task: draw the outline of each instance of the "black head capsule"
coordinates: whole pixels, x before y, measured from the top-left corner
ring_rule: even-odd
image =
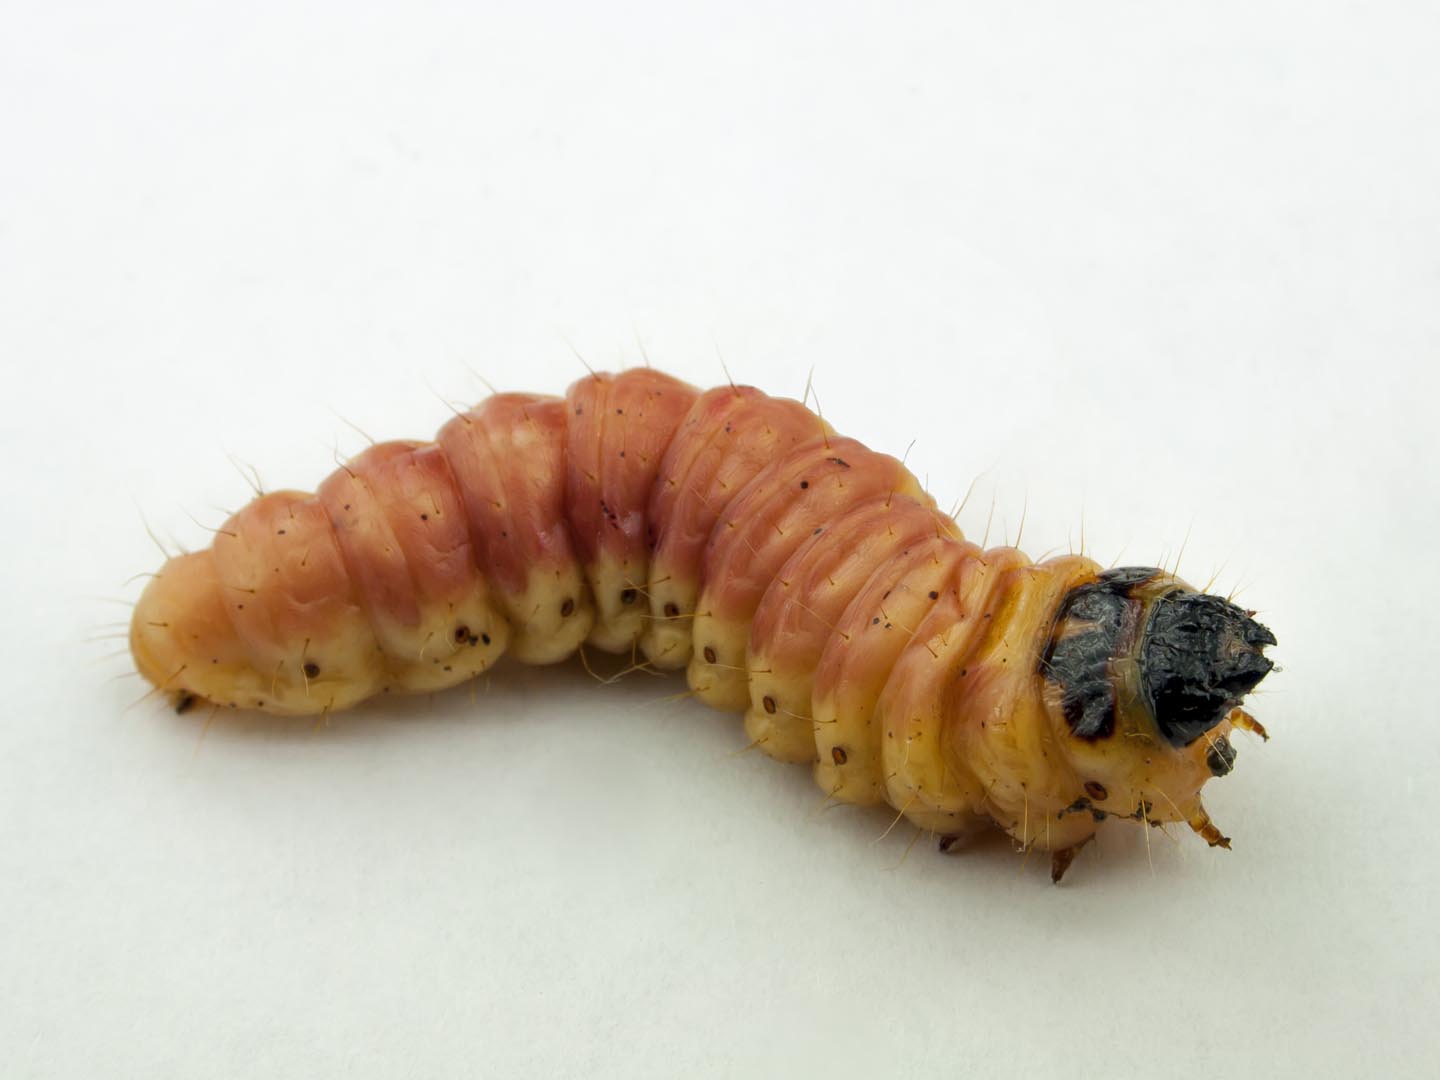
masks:
[[[1140,650],[1140,668],[1145,696],[1161,733],[1172,745],[1185,745],[1217,726],[1270,671],[1274,664],[1262,654],[1265,646],[1277,644],[1274,635],[1244,610],[1219,597],[1197,593],[1174,593],[1160,597],[1152,606]]]
[[[1072,590],[1063,602],[1039,672],[1057,687],[1063,715],[1073,735],[1091,742],[1111,736],[1117,728],[1117,712],[1137,706],[1148,712],[1161,736],[1172,745],[1185,746],[1220,724],[1274,665],[1261,651],[1277,639],[1249,613],[1220,598],[1187,590],[1157,568],[1127,567],[1106,571],[1095,581]],[[1126,668],[1137,677],[1121,677]]]

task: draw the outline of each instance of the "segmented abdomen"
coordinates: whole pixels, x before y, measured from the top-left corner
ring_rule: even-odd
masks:
[[[169,561],[137,606],[131,642],[141,671],[158,687],[225,706],[299,715],[342,709],[380,692],[439,690],[488,671],[507,652],[528,663],[557,662],[587,644],[616,653],[636,650],[657,668],[686,668],[690,687],[711,706],[745,712],[746,729],[758,747],[780,760],[815,764],[816,780],[838,800],[889,803],[926,828],[958,833],[982,813],[1010,827],[1046,776],[1029,762],[1025,793],[1006,780],[1006,755],[1034,754],[1044,735],[1035,688],[1037,656],[1065,591],[1096,574],[1089,560],[1067,557],[1037,567],[1011,548],[986,553],[966,541],[899,461],[836,434],[802,404],[733,385],[703,392],[655,371],[641,369],[581,379],[563,398],[501,393],[445,424],[434,443],[394,442],[372,446],[322,482],[317,493],[276,492],[258,498],[225,522],[212,548]],[[1008,731],[986,731],[985,717],[1004,713]],[[1057,800],[1074,778],[1056,776]]]

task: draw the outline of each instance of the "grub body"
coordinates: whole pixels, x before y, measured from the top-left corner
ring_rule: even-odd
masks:
[[[1033,563],[1013,547],[984,550],[966,540],[900,461],[837,434],[802,404],[733,385],[703,392],[648,368],[580,379],[564,397],[500,393],[446,423],[434,441],[374,445],[321,482],[316,493],[278,492],[259,497],[225,522],[210,549],[170,559],[151,582],[136,609],[130,638],[137,667],[152,683],[186,702],[291,715],[334,713],[380,693],[434,691],[487,673],[506,653],[527,664],[558,662],[586,645],[685,672],[691,690],[708,705],[741,713],[753,744],[780,761],[809,765],[823,791],[840,802],[889,805],[915,825],[950,838],[993,822],[1027,846],[1071,851],[1108,815],[1191,821],[1229,722],[1209,733],[1210,746],[1156,747],[1146,782],[1174,791],[1168,807],[1132,777],[1134,744],[1108,758],[1092,744],[1075,749],[1062,693],[1044,667],[1067,596],[1100,580],[1101,568],[1079,555]]]

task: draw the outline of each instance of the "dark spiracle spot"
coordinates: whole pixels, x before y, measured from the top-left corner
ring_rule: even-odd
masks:
[[[717,655],[713,647],[707,646],[704,649],[702,654],[706,662],[714,664],[717,659]]]
[[[316,678],[320,673],[320,667],[313,661],[307,661],[303,666],[303,671],[307,678]]]
[[[567,617],[574,613],[575,607],[575,602],[573,598],[567,597],[562,603],[560,610],[561,617]]]
[[[454,631],[454,640],[457,642],[464,642],[469,639],[470,635],[469,629],[466,625],[462,624],[456,627]]]
[[[1106,788],[1101,784],[1095,781],[1089,781],[1084,784],[1084,789],[1090,798],[1097,801],[1105,801],[1108,797],[1108,793]]]
[[[777,706],[773,696],[765,695],[762,700],[763,708],[767,714],[774,714],[777,710]]]
[[[672,602],[664,605],[664,613],[666,617],[673,618],[678,616],[680,612],[678,606]]]
[[[482,633],[480,636],[482,643],[487,646],[491,644],[491,636],[487,633]]]
[[[183,714],[190,710],[197,700],[196,695],[187,691],[181,693],[176,697],[174,706],[176,714]]]
[[[848,756],[845,750],[839,746],[834,746],[831,751],[832,761],[837,765],[843,765],[848,761]]]
[[[621,603],[626,605],[633,604],[637,598],[638,594],[636,588],[627,588],[621,592],[620,597]]]

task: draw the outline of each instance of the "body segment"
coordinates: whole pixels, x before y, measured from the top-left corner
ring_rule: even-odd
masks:
[[[692,628],[688,622],[697,609],[707,544],[715,526],[735,496],[768,465],[804,443],[829,434],[829,428],[814,414],[793,400],[772,398],[753,388],[728,386],[706,391],[694,403],[668,446],[646,511],[653,549],[647,588],[651,618],[642,641],[649,661],[664,669],[684,668],[692,655]]]
[[[906,496],[884,494],[865,499],[802,542],[770,582],[751,620],[747,659],[749,705],[746,717],[746,733],[776,759],[797,763],[815,762],[818,749],[812,705],[814,674],[827,642],[834,636],[845,637],[837,625],[854,596],[877,570],[907,556],[911,549],[931,539],[957,536],[953,523],[932,508]]]
[[[438,433],[437,444],[450,462],[459,499],[464,506],[479,568],[494,588],[498,603],[512,627],[512,653],[524,663],[549,663],[570,656],[594,626],[594,606],[566,516],[567,409],[562,399],[525,394],[498,394],[447,423]]]

